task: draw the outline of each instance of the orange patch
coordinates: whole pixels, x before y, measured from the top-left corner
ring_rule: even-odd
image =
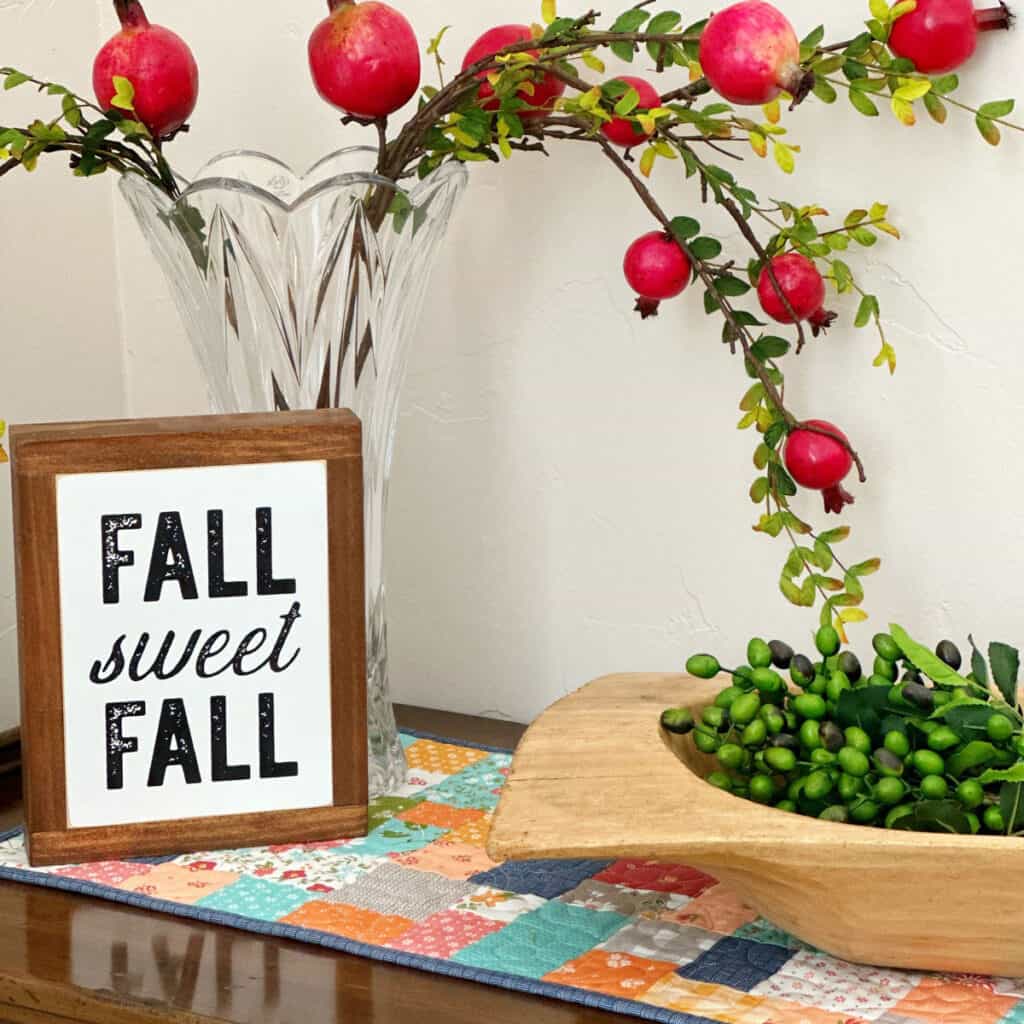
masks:
[[[429,740],[418,740],[404,750],[408,765],[411,769],[448,774],[455,774],[469,766],[486,758],[490,755],[485,751],[439,743]]]
[[[542,980],[565,985],[587,989],[626,999],[637,999],[660,979],[674,971],[676,964],[636,957],[626,953],[592,950],[544,976]]]
[[[311,901],[279,920],[280,922],[327,932],[371,944],[382,945],[396,938],[414,926],[416,922],[400,916],[385,915],[344,904]]]
[[[711,983],[693,981],[672,975],[659,981],[640,997],[642,1002],[659,1006],[705,1018],[724,1024],[774,1024],[773,1008],[768,1006],[765,998]]]
[[[861,1024],[861,1018],[849,1016],[843,1012],[823,1010],[772,997],[765,997],[761,1007],[768,1013],[771,1024]]]
[[[155,866],[145,875],[137,875],[127,879],[115,887],[125,891],[185,904],[192,904],[238,880],[241,876],[237,873],[208,870],[194,870],[189,867],[168,863]]]
[[[982,979],[975,983],[960,981],[949,981],[926,976],[916,988],[890,1010],[893,1015],[906,1017],[927,1024],[994,1024],[1009,1012],[1019,1001],[1016,997],[996,994],[989,983]]]
[[[678,923],[696,926],[720,934],[728,935],[757,918],[757,914],[743,903],[727,886],[719,884],[713,887],[697,898],[692,900],[679,909],[662,914],[660,918]]]
[[[407,822],[423,825],[428,825],[450,830],[456,829],[468,822],[473,822],[485,816],[485,811],[472,808],[462,808],[425,801],[395,816]]]
[[[465,822],[437,841],[444,844],[463,844],[484,848],[489,837],[490,827],[490,817],[485,815],[479,818]]]
[[[407,854],[390,856],[392,860],[405,867],[443,875],[452,879],[465,880],[478,873],[492,869],[497,864],[490,859],[482,848],[465,844],[436,841],[427,846]]]

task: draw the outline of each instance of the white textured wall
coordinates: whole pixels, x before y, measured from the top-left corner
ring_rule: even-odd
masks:
[[[617,670],[674,669],[697,647],[737,659],[750,631],[807,639],[816,619],[787,606],[774,589],[785,546],[750,532],[751,435],[733,430],[746,377],[717,340],[718,322],[705,320],[698,293],[666,305],[660,319],[640,323],[619,270],[623,248],[650,223],[625,185],[586,148],[562,149],[550,160],[524,155],[507,168],[478,167],[437,272],[413,355],[400,421],[389,530],[393,682],[397,700],[523,718],[594,675]],[[855,269],[880,296],[901,367],[894,379],[870,366],[877,339],[842,325],[791,364],[790,397],[800,414],[834,419],[856,439],[872,477],[852,512],[851,554],[884,556],[885,572],[869,581],[867,606],[879,624],[893,617],[924,633],[1023,639],[1017,584],[1024,576],[1024,482],[1020,465],[1024,370],[1018,321],[1024,206],[1019,199],[1024,139],[1011,137],[998,152],[984,145],[967,116],[909,131],[887,117],[871,123],[843,105],[828,111],[811,102],[788,121],[804,151],[793,179],[751,158],[741,172],[763,195],[822,203],[838,213],[877,199],[888,201],[906,239],[850,255]],[[0,210],[24,226],[51,223],[68,244],[28,242],[43,264],[9,266],[0,289],[9,316],[2,407],[11,419],[119,412],[116,370],[118,322],[124,325],[127,408],[136,415],[202,410],[204,391],[163,283],[126,211],[114,203],[118,273],[111,268],[109,184],[62,181],[56,172],[43,180],[3,184]],[[327,5],[311,0],[286,5],[149,0],[150,14],[189,37],[202,67],[202,96],[191,134],[174,145],[178,163],[188,172],[219,149],[268,148],[300,165],[341,144],[362,141],[360,128],[342,128],[308,85],[303,38]],[[4,10],[0,0],[0,57],[86,82],[88,14],[102,13],[104,34],[113,28],[109,7],[38,1],[25,12]],[[422,39],[451,22],[445,50],[454,64],[479,30],[499,22],[534,18],[534,5],[482,0],[405,0]],[[963,95],[977,101],[1024,93],[1024,32],[988,39],[966,77]],[[734,249],[740,241],[728,224],[698,210],[696,192],[662,164],[654,183],[670,210],[702,216]],[[856,31],[863,5],[847,0],[827,5],[836,36]],[[802,32],[820,21],[823,5],[812,0],[783,0],[781,5]],[[58,399],[39,377],[46,365],[59,367]],[[77,309],[55,298],[69,288]],[[820,502],[807,498],[807,510],[820,518]]]

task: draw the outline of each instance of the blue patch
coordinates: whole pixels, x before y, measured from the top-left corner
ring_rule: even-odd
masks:
[[[583,881],[599,873],[614,861],[588,860],[537,860],[505,863],[481,873],[471,876],[470,881],[497,889],[522,894],[531,894],[552,900],[575,888]]]
[[[678,969],[676,973],[684,979],[721,985],[737,990],[749,992],[756,986],[779,971],[792,956],[792,951],[775,945],[733,937],[725,937],[692,962]]]

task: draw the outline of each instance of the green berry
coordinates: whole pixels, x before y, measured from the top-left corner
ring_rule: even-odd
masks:
[[[936,708],[942,707],[948,704],[953,699],[950,693],[940,690],[934,690],[934,703]]]
[[[717,707],[728,710],[737,697],[741,696],[745,692],[740,688],[732,684],[721,691],[716,697],[714,703]]]
[[[820,727],[818,722],[814,720],[806,720],[800,728],[799,735],[801,745],[807,749],[812,751],[822,746],[820,735]]]
[[[702,720],[704,724],[720,732],[728,732],[730,725],[730,720],[729,713],[721,708],[713,705],[704,709],[702,713]]]
[[[778,708],[773,705],[763,705],[759,713],[760,717],[764,722],[770,735],[775,736],[782,733],[786,725],[785,715]]]
[[[768,667],[772,661],[772,656],[770,647],[763,639],[757,638],[752,638],[748,644],[747,651],[747,659],[752,668],[756,669]]]
[[[779,772],[786,773],[793,771],[796,766],[797,761],[795,753],[789,749],[781,747],[773,747],[766,751],[764,757],[765,761],[770,767]]]
[[[739,665],[733,672],[733,684],[745,691],[750,691],[753,687],[751,679],[753,669],[747,665]]]
[[[870,753],[872,749],[871,739],[867,732],[858,726],[850,726],[844,730],[844,735],[845,745],[866,754]]]
[[[830,701],[838,702],[842,693],[846,690],[851,689],[851,683],[848,677],[841,671],[837,669],[832,674],[827,684],[826,693]]]
[[[897,820],[913,812],[913,806],[908,804],[898,806],[894,807],[887,813],[884,824],[886,828],[892,828]]]
[[[693,715],[689,708],[680,707],[663,710],[661,717],[661,726],[668,732],[679,735],[685,735],[693,730],[695,723]]]
[[[849,821],[849,813],[846,807],[842,805],[833,805],[824,809],[818,816],[820,820],[842,823]]]
[[[973,779],[961,782],[956,789],[956,794],[957,798],[966,809],[972,810],[981,805],[984,799],[984,791],[980,783]]]
[[[873,761],[878,773],[887,777],[898,777],[903,774],[904,766],[902,759],[886,748],[880,748],[873,753]]]
[[[920,787],[922,795],[929,800],[943,800],[948,794],[948,784],[943,776],[937,775],[927,775],[921,780]]]
[[[775,806],[777,810],[790,812],[791,813],[796,812],[797,808],[796,804],[788,798],[777,803]]]
[[[880,809],[878,804],[872,800],[868,799],[863,799],[854,804],[850,808],[850,817],[854,822],[865,824],[872,822],[877,816]]]
[[[826,696],[828,681],[824,675],[817,675],[807,689],[809,693],[819,696]]]
[[[770,694],[777,693],[785,689],[785,685],[781,676],[771,668],[762,667],[754,669],[751,678],[754,685],[762,694]]]
[[[818,770],[807,776],[803,789],[803,795],[809,800],[814,801],[824,799],[831,791],[833,787],[833,780],[826,771]]]
[[[881,677],[888,682],[892,682],[896,681],[898,673],[896,663],[880,656],[875,658],[873,665],[873,674]]]
[[[848,746],[839,750],[838,759],[840,766],[848,775],[860,778],[868,774],[870,767],[869,759],[863,752]]]
[[[721,765],[725,768],[732,770],[739,769],[746,759],[746,754],[742,747],[734,743],[725,743],[719,749],[717,753],[717,757]]]
[[[697,731],[694,735],[694,744],[701,753],[710,754],[716,753],[720,745],[720,741],[716,737],[705,731]]]
[[[913,766],[922,776],[931,775],[942,775],[945,770],[945,764],[943,759],[936,751],[921,749],[914,752],[912,759]]]
[[[891,777],[883,777],[875,784],[873,795],[878,802],[890,806],[899,803],[907,790],[900,779]]]
[[[901,657],[901,650],[891,635],[887,633],[880,633],[875,635],[872,641],[872,645],[877,655],[882,658],[890,662],[895,662]]]
[[[791,678],[796,685],[805,688],[813,682],[815,674],[813,663],[804,655],[795,655],[790,664],[790,674]]]
[[[995,806],[989,806],[984,812],[982,820],[986,828],[993,832],[1002,833],[1005,831],[1005,824],[1003,816],[999,808]]]
[[[967,811],[966,816],[970,825],[972,834],[976,834],[980,831],[981,823],[978,817],[973,813]]]
[[[761,706],[760,696],[755,692],[745,693],[734,701],[730,709],[730,716],[733,722],[741,726],[748,724],[757,716]]]
[[[817,631],[815,638],[815,644],[818,650],[822,655],[827,657],[836,654],[840,647],[840,638],[838,632],[830,624],[822,627]]]
[[[908,737],[902,732],[898,730],[892,730],[886,734],[884,741],[884,748],[896,756],[901,758],[906,756],[910,751],[910,743]]]
[[[822,766],[830,765],[835,763],[837,759],[836,755],[823,747],[819,747],[811,752],[810,757],[811,762],[817,765]]]
[[[848,803],[855,799],[861,791],[863,787],[863,780],[850,774],[845,773],[841,775],[837,784],[837,790],[840,797],[844,802]]]
[[[929,733],[927,742],[930,749],[941,753],[954,747],[960,743],[960,738],[949,726],[943,725],[939,725]]]
[[[750,780],[749,790],[751,799],[760,803],[769,803],[772,799],[774,795],[774,787],[771,779],[766,776],[756,776]]]
[[[1018,736],[1014,738],[1013,746],[1019,756],[1024,758],[1024,736]]]
[[[856,684],[862,677],[863,671],[860,661],[852,651],[843,651],[838,655],[837,666],[838,670],[842,672],[852,684]]]
[[[791,705],[796,714],[804,719],[819,720],[824,718],[827,710],[825,702],[819,695],[808,693],[799,695],[792,700]]]
[[[705,654],[698,654],[690,657],[686,663],[686,672],[691,675],[703,679],[712,679],[721,671],[721,666],[715,657]]]
[[[716,771],[707,776],[706,781],[713,786],[722,790],[729,791],[733,788],[732,780],[725,772]]]
[[[1014,728],[1013,723],[1003,714],[997,713],[990,716],[986,724],[986,729],[989,739],[994,743],[1003,743],[1009,740],[1013,734]]]
[[[768,734],[767,726],[762,719],[756,718],[747,725],[743,730],[741,738],[744,746],[749,747],[762,747],[767,740]]]

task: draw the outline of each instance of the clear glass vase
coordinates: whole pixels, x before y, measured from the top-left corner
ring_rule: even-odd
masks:
[[[425,180],[397,186],[373,173],[377,151],[360,147],[341,150],[321,160],[302,177],[274,158],[254,152],[228,152],[206,164],[192,182],[179,181],[181,195],[175,202],[138,175],[123,175],[120,187],[161,266],[208,384],[212,409],[222,413],[337,407],[351,408],[362,420],[364,442],[369,770],[371,796],[389,791],[405,781],[405,764],[389,696],[383,543],[383,529],[397,411],[411,337],[421,309],[435,255],[467,179],[464,166],[449,162]]]

